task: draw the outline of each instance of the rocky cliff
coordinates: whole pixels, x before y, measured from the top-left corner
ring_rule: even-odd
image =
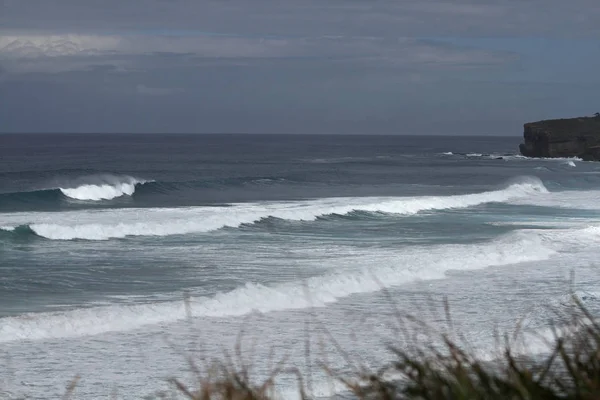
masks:
[[[600,116],[564,119],[546,120],[524,124],[524,143],[520,145],[520,151],[522,155],[530,157],[579,157],[585,160],[593,160],[600,161]]]

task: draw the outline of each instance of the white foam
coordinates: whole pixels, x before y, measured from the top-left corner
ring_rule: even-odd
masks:
[[[556,338],[567,338],[577,333],[583,327],[600,321],[596,317],[592,322],[585,317],[574,323],[571,319],[569,323],[557,325],[552,327],[539,328],[534,330],[526,330],[519,335],[512,346],[515,353],[529,355],[548,354],[556,347]],[[562,314],[567,318],[573,318],[572,310],[579,310],[573,301],[572,293],[556,300],[564,306],[575,307],[569,310],[567,315]],[[584,303],[588,300],[596,301],[600,299],[599,292],[579,291],[573,294]],[[561,314],[556,314],[555,317]]]
[[[561,236],[559,232],[557,239],[562,241],[566,243],[572,243],[574,246],[579,244],[580,245],[588,247],[591,244],[597,245],[600,241],[600,226],[589,226],[580,230],[570,231],[562,235]]]
[[[17,228],[13,226],[0,226],[0,230],[11,232],[15,230]]]
[[[330,398],[340,394],[346,394],[351,397],[348,387],[346,384],[328,375],[327,375],[320,379],[315,380],[314,371],[312,377],[313,381],[310,390],[309,397],[314,398]],[[275,394],[273,398],[277,400],[302,400],[306,397],[303,397],[298,389],[298,386],[294,384],[289,384],[285,386],[278,387],[276,383],[275,390]]]
[[[501,221],[487,222],[488,225],[497,226],[521,226],[525,225],[533,227],[548,228],[584,228],[589,226],[589,218],[570,218],[562,220],[555,217],[550,217],[547,219],[539,219],[537,220],[523,219],[512,221]]]
[[[565,162],[568,164],[572,163],[575,161],[584,161],[578,157],[529,157],[518,154],[510,154],[512,155],[494,153],[486,155],[479,153],[470,153],[465,155],[468,157],[482,157],[490,159],[502,159],[508,161],[544,161]]]
[[[540,161],[563,162],[568,162],[566,163],[577,161],[582,163],[583,159],[576,157],[528,157],[520,155],[514,154],[516,155],[502,156],[501,157],[506,160],[515,160],[536,161]],[[496,157],[495,155],[491,157]]]
[[[510,337],[510,347],[513,355],[518,355],[531,356],[545,354],[549,353],[552,349],[553,344],[555,344],[555,339],[554,332],[550,329],[539,329],[535,331],[525,331],[517,332],[516,337]],[[483,348],[473,349],[474,355],[481,361],[492,361],[504,359],[504,354],[505,350],[504,345],[491,349],[487,346]],[[559,337],[565,336],[562,330],[557,332]]]
[[[544,196],[540,196],[527,198],[527,197],[514,198],[508,201],[510,204],[519,205],[529,205],[570,209],[591,210],[600,210],[600,203],[598,200],[600,197],[600,191],[596,190],[567,190],[569,191],[552,192]]]
[[[146,182],[139,180],[129,176],[117,176],[105,175],[103,176],[95,176],[87,178],[93,182],[82,184],[73,187],[59,188],[64,195],[70,198],[83,201],[90,201],[109,200],[123,196],[131,196],[135,191],[135,185]]]
[[[576,163],[575,165],[574,161],[570,160],[566,162],[565,161],[565,165],[569,166],[570,167],[576,167]]]
[[[489,157],[492,158],[496,158],[500,157],[504,160],[508,161],[517,160],[528,160],[533,159],[528,157],[516,154],[514,155],[499,155],[497,156],[493,155]]]
[[[230,292],[222,292],[210,297],[198,297],[191,300],[192,316],[197,317],[223,317],[238,316],[257,311],[264,312],[325,306],[353,294],[376,292],[382,289],[417,280],[442,279],[448,270],[466,270],[548,259],[556,252],[545,244],[535,235],[524,235],[517,232],[483,244],[426,246],[422,247],[412,247],[397,251],[378,249],[363,249],[361,266],[313,277],[303,282],[288,282],[273,286],[248,283]],[[183,301],[130,305],[114,305],[60,312],[30,314],[0,319],[0,343],[24,339],[33,340],[91,335],[114,331],[129,331],[148,325],[168,323],[186,318],[186,312]]]
[[[207,232],[226,227],[235,227],[269,217],[298,221],[311,221],[320,216],[334,214],[343,215],[355,211],[379,212],[404,215],[408,215],[430,210],[437,210],[465,208],[487,203],[500,202],[547,193],[546,187],[536,178],[520,178],[517,182],[501,190],[464,195],[417,197],[388,197],[334,198],[295,202],[255,203],[235,204],[229,207],[198,207],[166,209],[132,209],[81,211],[54,213],[27,213],[5,214],[6,222],[21,225],[28,224],[37,235],[54,240],[70,240],[74,239],[101,240],[131,236],[163,236]]]
[[[556,161],[577,161],[581,162],[585,161],[582,158],[578,157],[553,157],[555,158],[549,157],[533,158],[529,157],[525,157],[526,159],[533,160],[537,160]]]
[[[561,162],[565,162],[569,164],[576,161],[583,162],[584,160],[578,157],[530,157],[524,156],[520,154],[515,154],[493,153],[489,154],[479,153],[474,152],[465,154],[463,155],[470,158],[480,158],[496,160],[497,159],[502,159],[506,161],[540,161]],[[450,152],[445,152],[441,155],[454,155],[454,153]]]
[[[557,229],[526,229],[520,230],[521,234],[526,235],[532,235],[538,238],[545,247],[551,248],[557,251],[568,253],[576,253],[580,254],[580,258],[583,259],[583,252],[591,252],[594,254],[598,243],[600,243],[600,225],[595,225],[584,227],[580,224],[578,227],[567,229],[555,228]]]

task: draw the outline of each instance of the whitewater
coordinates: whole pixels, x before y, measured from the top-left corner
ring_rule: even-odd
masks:
[[[137,185],[147,183],[143,180],[139,180],[129,176],[125,176],[121,177],[117,176],[105,175],[107,176],[93,176],[81,179],[92,183],[86,183],[78,186],[66,188],[60,187],[59,190],[66,196],[72,199],[84,201],[92,201],[109,200],[124,196],[130,196],[134,194]]]
[[[174,209],[129,209],[114,211],[94,211],[59,213],[17,213],[5,217],[4,223],[14,224],[0,228],[11,232],[18,226],[27,225],[36,235],[55,240],[70,240],[75,239],[102,240],[132,236],[162,236],[206,232],[226,227],[236,227],[242,224],[253,223],[269,217],[288,220],[309,221],[321,216],[337,214],[345,215],[354,211],[408,215],[430,210],[440,210],[456,208],[464,208],[492,202],[499,202],[526,197],[539,193],[547,193],[546,189],[538,179],[527,177],[517,179],[523,182],[513,184],[502,190],[471,194],[450,196],[435,196],[408,198],[332,198],[301,202],[292,202],[267,204],[232,204],[227,207],[201,207]]]
[[[572,291],[580,295],[588,308],[600,316],[598,256],[600,237],[600,165],[575,159],[528,159],[516,153],[519,137],[448,138],[333,136],[155,135],[90,137],[80,144],[88,157],[75,157],[69,148],[78,138],[67,134],[15,139],[0,150],[0,341],[0,398],[61,398],[68,381],[81,375],[76,394],[82,398],[139,398],[168,389],[169,376],[193,383],[186,357],[207,361],[221,356],[242,341],[242,353],[253,360],[254,380],[268,376],[270,363],[263,360],[282,358],[311,378],[313,394],[328,398],[343,388],[330,384],[319,366],[322,360],[337,371],[347,371],[349,358],[374,368],[394,360],[385,345],[406,345],[398,334],[395,314],[406,312],[444,330],[446,298],[461,336],[486,359],[494,359],[495,331],[513,333],[518,324],[532,340],[518,351],[541,354],[546,348],[533,338],[547,337],[554,311],[566,308]],[[295,377],[283,374],[276,386],[283,399],[297,399]],[[52,143],[52,151],[33,165],[25,155]]]

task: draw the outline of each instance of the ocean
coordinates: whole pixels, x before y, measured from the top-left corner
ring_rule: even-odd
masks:
[[[546,332],[555,310],[568,306],[571,291],[579,295],[590,310],[600,315],[600,274],[598,267],[600,232],[600,164],[572,159],[528,159],[517,154],[520,137],[249,135],[115,135],[26,134],[0,136],[0,398],[60,399],[68,383],[80,375],[73,398],[92,399],[102,398],[137,399],[168,389],[171,376],[193,385],[190,358],[202,369],[226,353],[252,366],[252,379],[263,380],[279,359],[286,357],[286,366],[301,370],[315,397],[327,397],[342,390],[320,368],[321,362],[343,374],[358,365],[377,368],[393,359],[386,344],[403,345],[393,325],[399,313],[411,313],[439,330],[447,325],[443,302],[449,305],[454,327],[481,355],[494,354],[498,332],[513,332],[518,325],[532,332]],[[276,385],[283,398],[298,398],[293,374],[282,374]],[[532,345],[527,352],[544,351]]]

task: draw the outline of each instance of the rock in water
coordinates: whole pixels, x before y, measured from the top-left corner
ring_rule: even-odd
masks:
[[[546,157],[550,158],[567,157],[577,157],[587,160],[600,161],[600,116],[564,119],[546,120],[524,124],[524,142],[520,146],[521,154],[528,157]]]

